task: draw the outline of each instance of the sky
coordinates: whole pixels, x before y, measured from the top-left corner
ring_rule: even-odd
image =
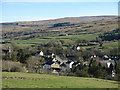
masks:
[[[100,2],[76,2],[43,2],[14,2],[14,0],[10,1],[9,2],[5,0],[6,1],[2,2],[2,22],[7,22],[24,21],[31,21],[44,20],[60,18],[69,17],[74,17],[91,16],[108,15],[118,15],[118,2]]]

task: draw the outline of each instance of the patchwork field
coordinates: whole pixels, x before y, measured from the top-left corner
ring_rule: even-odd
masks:
[[[27,73],[11,72],[3,72],[2,75],[3,79],[2,80],[2,87],[5,88],[118,88],[118,82],[109,80],[98,79],[94,78],[77,77],[72,77],[52,75],[38,74]]]

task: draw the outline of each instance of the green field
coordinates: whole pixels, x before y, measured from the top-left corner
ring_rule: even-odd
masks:
[[[55,41],[63,40],[65,43],[66,44],[73,44],[77,41],[76,40],[80,39],[83,40],[91,40],[96,38],[97,37],[99,36],[96,34],[79,34],[81,35],[76,35],[62,36],[48,37],[34,38],[26,40],[14,40],[14,42],[17,42],[15,43],[21,46],[29,46],[41,43],[47,43],[54,40]],[[2,39],[5,40],[7,39]]]
[[[13,72],[3,72],[2,75],[4,77],[9,77],[6,79],[2,79],[2,87],[5,88],[118,88],[118,82],[109,80],[107,80],[92,78],[79,77],[63,76],[51,75],[39,74],[25,73]],[[11,77],[13,78],[8,78]]]
[[[104,43],[103,46],[108,47],[108,46],[111,47],[118,47],[118,42],[107,42],[109,43]]]

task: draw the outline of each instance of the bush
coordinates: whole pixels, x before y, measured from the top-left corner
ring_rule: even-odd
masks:
[[[77,75],[75,76],[82,77],[89,77],[88,73],[86,71],[82,70],[81,71],[74,73]]]
[[[105,79],[110,80],[112,80],[112,77],[109,75],[108,74],[105,78]]]
[[[88,70],[86,68],[88,67],[83,67],[85,68],[81,70],[80,71],[77,67],[75,71],[75,76],[80,77],[89,77]]]
[[[5,72],[3,71],[10,72],[26,72],[25,66],[24,68],[22,64],[18,62],[8,61],[2,61],[2,71]]]

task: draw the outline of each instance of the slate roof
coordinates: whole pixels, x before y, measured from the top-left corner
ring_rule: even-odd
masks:
[[[66,64],[69,64],[73,61],[67,61]]]
[[[77,65],[78,63],[79,62],[75,62],[71,65]]]

